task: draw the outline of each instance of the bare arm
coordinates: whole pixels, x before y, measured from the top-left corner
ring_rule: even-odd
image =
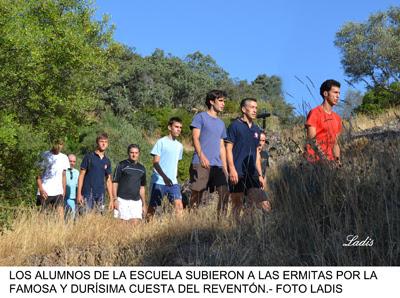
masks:
[[[106,176],[106,184],[107,190],[109,197],[109,210],[113,210],[114,208],[114,199],[112,185],[112,181],[111,176],[110,174]]]
[[[143,217],[144,219],[147,213],[147,209],[145,193],[145,186],[141,186],[139,192],[142,202],[142,207]]]
[[[78,185],[77,196],[77,200],[79,204],[83,204],[82,191],[83,183],[86,172],[86,169],[81,169],[80,172],[78,179]]]
[[[221,139],[220,146],[220,156],[222,163],[223,170],[226,175],[228,172],[227,163],[226,154],[226,150],[224,140]]]
[[[235,168],[233,157],[233,151],[232,153],[233,147],[233,143],[227,142],[226,145],[226,157],[229,173],[229,178],[233,184],[237,184],[239,179],[238,176],[237,172]]]
[[[340,148],[338,142],[339,134],[336,138],[336,139],[333,149],[333,154],[336,162],[337,161],[340,165]]]
[[[307,126],[307,139],[311,139],[310,140],[315,138],[316,136],[316,128],[312,126]]]
[[[264,179],[262,175],[262,171],[261,158],[260,150],[256,150],[256,169],[258,173],[259,181],[262,189],[264,189]]]
[[[118,184],[117,182],[113,182],[112,185],[114,187],[112,187],[114,202],[114,209],[118,209],[119,205],[118,207],[117,195],[118,189]]]
[[[40,175],[38,175],[37,178],[36,182],[37,182],[38,189],[41,197],[45,199],[49,198],[48,197],[47,193],[44,189],[42,183],[42,179]]]
[[[210,166],[209,161],[206,156],[202,153],[202,150],[200,142],[200,134],[201,130],[198,128],[193,128],[192,131],[192,135],[193,143],[195,150],[199,157],[200,163],[203,168],[209,168]]]
[[[171,186],[173,185],[172,180],[168,177],[166,175],[163,171],[159,163],[160,161],[160,156],[156,155],[154,155],[153,158],[153,166],[161,177],[163,178],[164,182],[167,186]]]
[[[63,194],[64,199],[66,195],[66,170],[63,170],[62,177]]]
[[[311,145],[311,147],[316,153],[317,154],[322,157],[325,157],[325,155],[316,141],[316,128],[312,126],[307,126],[307,138],[308,142],[307,143]]]

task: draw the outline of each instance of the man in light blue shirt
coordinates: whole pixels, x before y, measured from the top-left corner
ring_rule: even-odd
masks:
[[[149,217],[153,216],[157,206],[161,206],[161,203],[164,196],[167,196],[168,200],[173,204],[177,215],[181,215],[183,208],[181,190],[177,180],[178,165],[178,161],[182,159],[183,151],[183,146],[177,139],[181,133],[182,127],[182,120],[177,117],[172,117],[168,123],[169,134],[166,136],[158,140],[151,151],[151,155],[153,156],[153,168],[151,194],[148,212]]]
[[[68,158],[70,164],[70,168],[67,169],[66,174],[66,184],[65,209],[65,219],[67,219],[69,215],[72,219],[75,219],[76,211],[76,198],[78,183],[79,172],[75,167],[76,161],[76,157],[74,154],[70,154],[69,153]]]

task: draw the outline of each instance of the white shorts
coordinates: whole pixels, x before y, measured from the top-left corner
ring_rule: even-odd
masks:
[[[142,219],[142,200],[136,200],[138,201],[130,200],[126,200],[119,197],[117,198],[118,202],[118,209],[114,209],[114,218],[125,220],[138,219]]]

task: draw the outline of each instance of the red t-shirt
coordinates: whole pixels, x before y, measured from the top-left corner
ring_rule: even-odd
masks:
[[[342,128],[341,119],[339,115],[333,111],[330,113],[325,112],[322,106],[318,106],[310,111],[307,117],[305,127],[311,126],[316,128],[316,142],[319,146],[322,152],[324,153],[328,160],[334,160],[333,149],[337,137],[341,131]],[[310,144],[306,144],[308,156],[312,160],[319,160],[318,154],[311,148]]]

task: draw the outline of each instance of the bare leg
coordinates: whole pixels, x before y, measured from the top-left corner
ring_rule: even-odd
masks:
[[[63,220],[64,220],[64,206],[60,205],[62,206],[58,206],[57,209],[57,213],[58,213],[60,218]]]
[[[154,216],[156,209],[157,208],[150,205],[148,207],[147,216],[146,214],[146,219],[147,221],[151,220]]]
[[[174,204],[175,212],[177,217],[181,217],[183,214],[183,204],[181,199],[174,199]]]
[[[217,215],[218,220],[221,216],[226,217],[227,213],[229,198],[229,194],[228,187],[225,185],[224,185],[217,188],[218,196]]]
[[[190,203],[189,205],[191,209],[194,208],[199,207],[201,202],[202,196],[204,191],[198,191],[192,190],[191,198],[190,199]]]
[[[235,221],[238,222],[240,219],[240,213],[243,207],[243,193],[231,193],[232,211],[232,215]]]

